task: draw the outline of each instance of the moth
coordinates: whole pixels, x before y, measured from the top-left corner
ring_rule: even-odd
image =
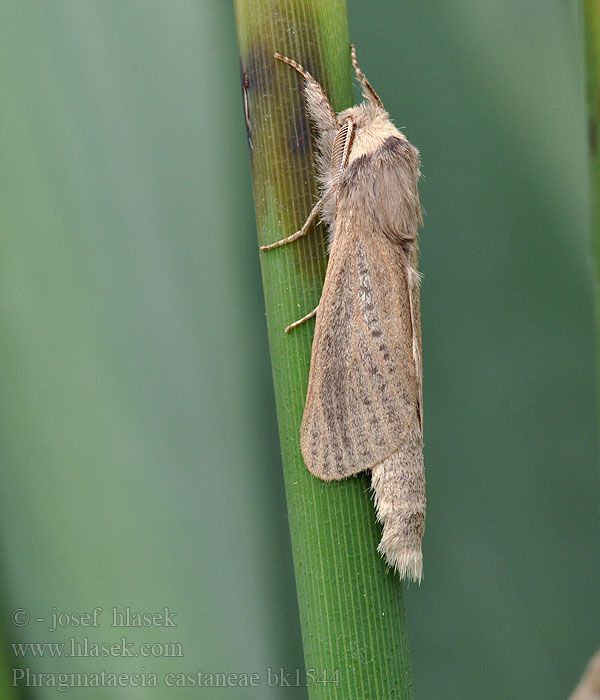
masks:
[[[316,130],[316,163],[321,197],[298,232],[261,249],[268,250],[291,243],[306,234],[319,213],[328,226],[330,255],[321,298],[318,307],[285,330],[289,331],[316,315],[308,389],[301,429],[301,447],[304,460],[311,474],[326,481],[340,480],[370,469],[377,519],[384,525],[378,550],[402,578],[422,580],[421,543],[425,527],[425,481],[423,455],[423,423],[421,337],[418,259],[418,227],[422,222],[417,182],[420,176],[419,152],[392,123],[377,94],[357,64],[355,48],[351,46],[352,61],[365,101],[336,115],[321,86],[302,65],[277,53],[273,57],[293,68],[302,76],[308,114]]]

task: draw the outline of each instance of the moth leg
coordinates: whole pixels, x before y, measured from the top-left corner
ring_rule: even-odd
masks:
[[[322,206],[329,198],[333,192],[333,188],[330,188],[317,203],[313,208],[301,229],[293,234],[285,238],[268,245],[261,246],[259,250],[266,251],[290,243],[305,235],[308,231],[311,225],[317,216]]]
[[[350,45],[353,65],[357,77],[362,86],[362,94],[364,98],[383,109],[383,103],[358,65],[355,48],[353,44]]]
[[[335,171],[332,185],[312,209],[307,219],[300,230],[293,234],[285,238],[268,245],[262,246],[259,248],[264,251],[272,249],[293,242],[307,233],[310,226],[318,214],[324,203],[328,200],[335,190],[340,177],[348,162],[354,131],[354,121],[349,117],[343,126],[339,131],[332,148],[332,164],[335,164]],[[337,154],[339,150],[342,154]]]
[[[286,327],[285,332],[288,333],[292,330],[311,318],[315,316],[318,310],[319,306],[318,306],[307,315]]]

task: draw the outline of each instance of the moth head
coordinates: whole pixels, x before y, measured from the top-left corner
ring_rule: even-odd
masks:
[[[334,145],[332,163],[335,172],[335,165],[340,161],[336,156],[336,147],[340,148],[344,140],[344,133],[350,123],[352,127],[352,140],[344,166],[359,156],[373,152],[391,136],[405,140],[404,136],[393,124],[384,108],[369,102],[364,103],[348,109],[340,113],[337,118],[339,129]]]
[[[340,128],[349,120],[353,122],[355,129],[360,130],[360,129],[376,127],[389,121],[389,116],[383,107],[367,102],[363,103],[345,110],[337,115],[337,121]]]

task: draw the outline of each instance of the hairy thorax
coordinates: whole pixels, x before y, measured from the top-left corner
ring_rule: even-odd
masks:
[[[388,138],[393,137],[405,140],[404,136],[392,123],[387,112],[382,108],[368,103],[364,103],[341,112],[338,116],[338,124],[343,124],[349,117],[354,123],[354,133],[352,147],[350,152],[348,164],[360,157],[375,152]]]

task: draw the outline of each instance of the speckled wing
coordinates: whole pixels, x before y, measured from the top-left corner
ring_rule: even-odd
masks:
[[[301,431],[301,448],[306,465],[315,476],[325,480],[339,480],[372,467],[399,450],[415,435],[421,440],[419,399],[420,391],[413,348],[413,326],[416,332],[420,359],[420,328],[418,288],[413,293],[413,321],[411,317],[407,275],[407,261],[416,266],[416,249],[407,254],[399,242],[381,231],[372,230],[358,213],[347,212],[338,219],[326,277],[316,320],[309,383]]]

